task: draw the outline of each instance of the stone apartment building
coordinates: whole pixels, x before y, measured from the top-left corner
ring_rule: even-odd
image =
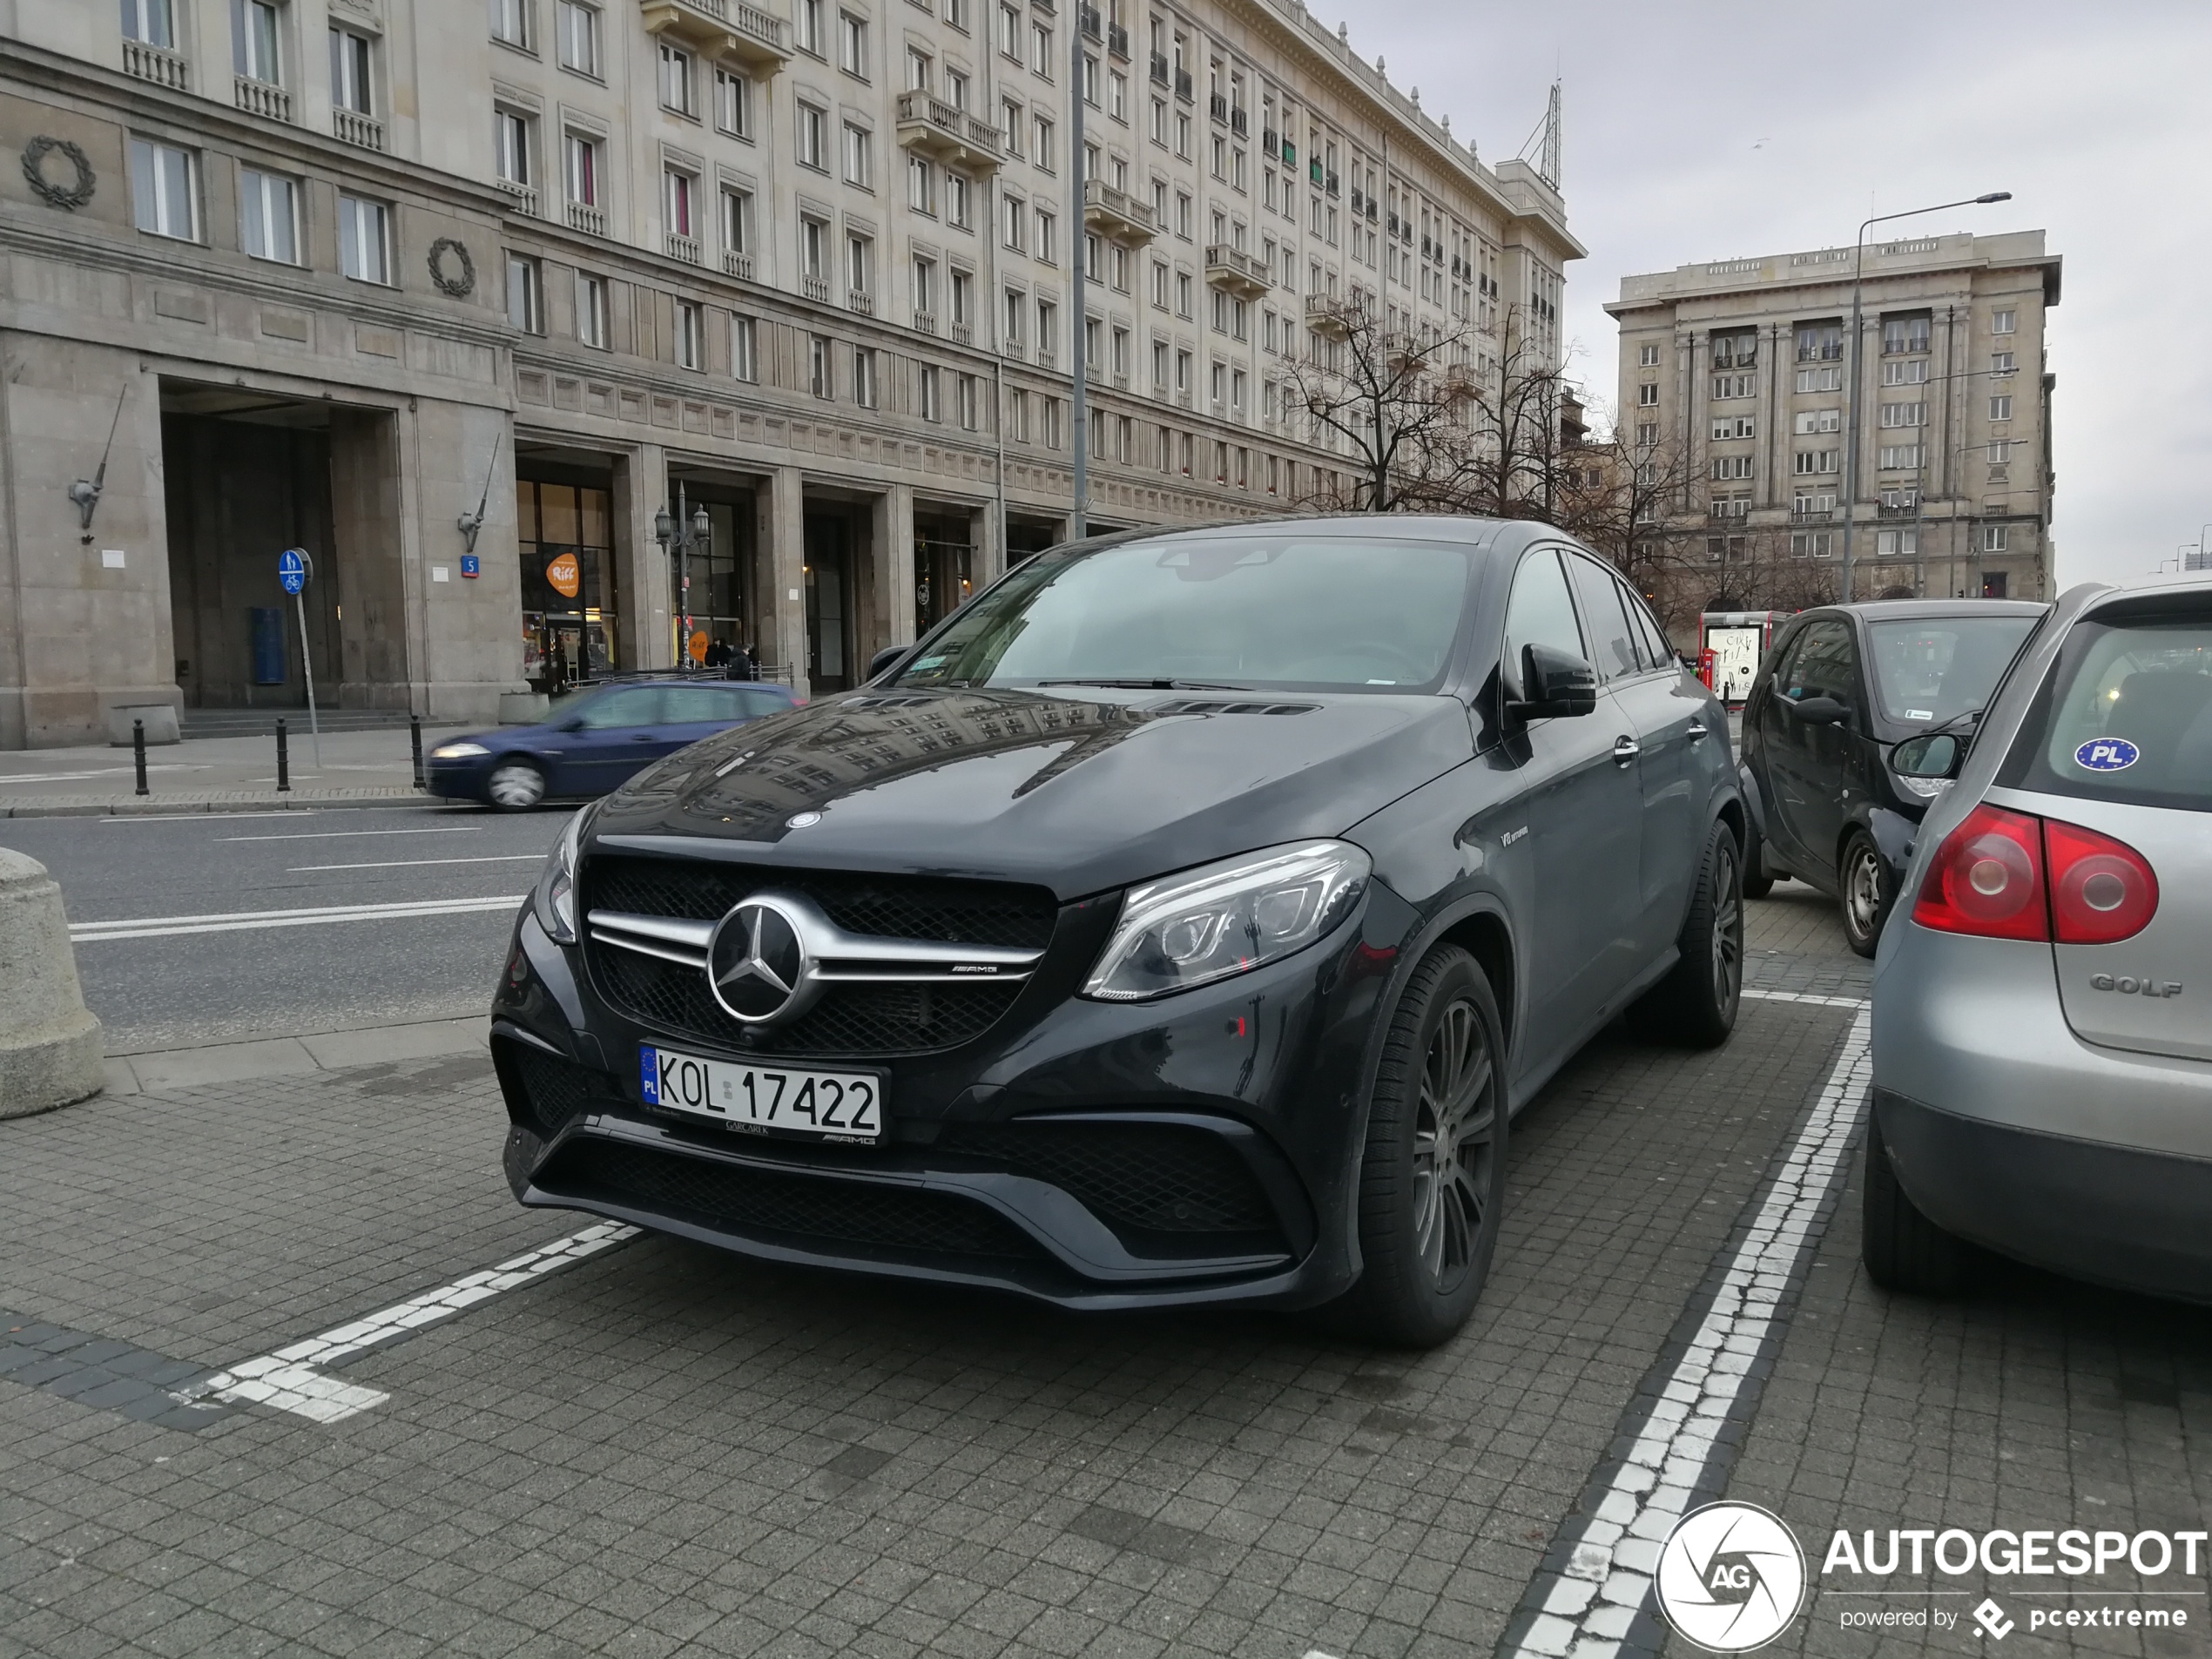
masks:
[[[1853,598],[1899,590],[1934,596],[2050,597],[2053,473],[2049,415],[2054,377],[2047,371],[2047,314],[2060,299],[2060,258],[2046,253],[2040,230],[1991,235],[1939,234],[1868,244],[1863,262],[1859,485],[1853,513]],[[1669,531],[1692,557],[1683,579],[1700,582],[1696,554],[1702,549],[1716,592],[1764,584],[1798,597],[1831,589],[1843,549],[1853,252],[1848,246],[1703,264],[1623,279],[1619,298],[1605,307],[1620,322],[1619,429],[1626,454],[1683,481]]]
[[[304,698],[299,633],[275,563],[292,546],[313,556],[304,628],[323,703],[489,720],[501,695],[671,661],[692,642],[740,639],[802,689],[837,690],[1019,558],[1066,535],[1071,500],[1069,329],[1082,326],[1090,361],[1092,527],[1256,516],[1315,495],[1335,465],[1275,407],[1273,365],[1319,348],[1355,293],[1416,332],[1523,320],[1555,347],[1563,264],[1577,254],[1555,185],[1522,161],[1488,166],[1291,0],[1076,6],[1030,0],[0,0],[0,747],[95,739],[118,705],[286,706]],[[1080,89],[1087,125],[1082,207],[1070,213],[1070,99]],[[1069,272],[1077,236],[1093,275],[1078,326]]]

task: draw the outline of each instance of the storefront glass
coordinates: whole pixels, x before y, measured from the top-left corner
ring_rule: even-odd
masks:
[[[517,497],[525,675],[535,690],[552,693],[617,667],[617,598],[613,577],[609,490],[569,482],[517,480]]]

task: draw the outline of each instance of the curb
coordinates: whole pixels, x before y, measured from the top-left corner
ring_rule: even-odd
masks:
[[[237,795],[185,797],[65,797],[39,801],[0,801],[0,819],[208,813],[307,810],[334,806],[379,807],[448,804],[448,799],[409,786],[354,791],[294,792],[282,795]]]

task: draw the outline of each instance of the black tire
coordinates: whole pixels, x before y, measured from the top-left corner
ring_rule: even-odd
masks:
[[[1915,1206],[1899,1184],[1876,1116],[1870,1111],[1864,1175],[1862,1260],[1870,1278],[1878,1286],[1895,1292],[1940,1297],[1957,1294],[1971,1284],[1977,1258],[1973,1246],[1937,1225]]]
[[[1332,1312],[1350,1333],[1391,1345],[1430,1349],[1460,1330],[1480,1297],[1492,1261],[1503,1212],[1507,1133],[1502,1028],[1490,984],[1473,956],[1454,946],[1439,946],[1418,965],[1390,1021],[1372,1098],[1358,1198],[1363,1275]],[[1448,1131],[1440,1179],[1439,1120]]]
[[[1847,942],[1854,953],[1867,959],[1875,955],[1881,933],[1896,900],[1896,880],[1873,836],[1864,829],[1855,829],[1846,840],[1838,871],[1839,906]]]
[[[1630,1029],[1642,1039],[1691,1048],[1715,1048],[1731,1035],[1740,1001],[1744,947],[1740,857],[1734,834],[1725,822],[1716,822],[1710,831],[1700,861],[1693,898],[1677,941],[1679,960],[1672,970],[1627,1010]]]
[[[1748,900],[1764,899],[1770,892],[1777,878],[1767,870],[1763,839],[1755,823],[1747,826],[1743,854],[1741,888],[1743,897]]]
[[[502,759],[492,770],[486,781],[487,796],[492,806],[502,811],[517,812],[530,810],[545,801],[548,782],[543,771],[534,762],[514,757]]]

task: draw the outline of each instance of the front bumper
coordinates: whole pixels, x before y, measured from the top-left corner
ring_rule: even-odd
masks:
[[[487,756],[443,761],[426,757],[424,764],[424,787],[427,793],[443,798],[482,802],[489,801],[488,782],[493,758]]]
[[[1359,1275],[1353,1206],[1364,1119],[1367,1039],[1413,913],[1376,885],[1359,915],[1319,945],[1281,962],[1204,988],[1143,1005],[1091,1003],[1073,995],[1112,921],[1113,904],[1068,907],[1043,965],[1009,1010],[978,1038],[944,1052],[854,1063],[816,1053],[787,1063],[823,1068],[861,1062],[887,1072],[885,1135],[871,1148],[747,1136],[644,1106],[637,1051],[644,1042],[752,1061],[696,1034],[644,1026],[598,995],[580,950],[555,946],[525,908],[495,1007],[492,1048],[511,1119],[503,1165],[520,1202],[586,1211],[691,1238],[753,1258],[1010,1291],[1070,1308],[1106,1309],[1217,1304],[1308,1306],[1339,1295]]]

